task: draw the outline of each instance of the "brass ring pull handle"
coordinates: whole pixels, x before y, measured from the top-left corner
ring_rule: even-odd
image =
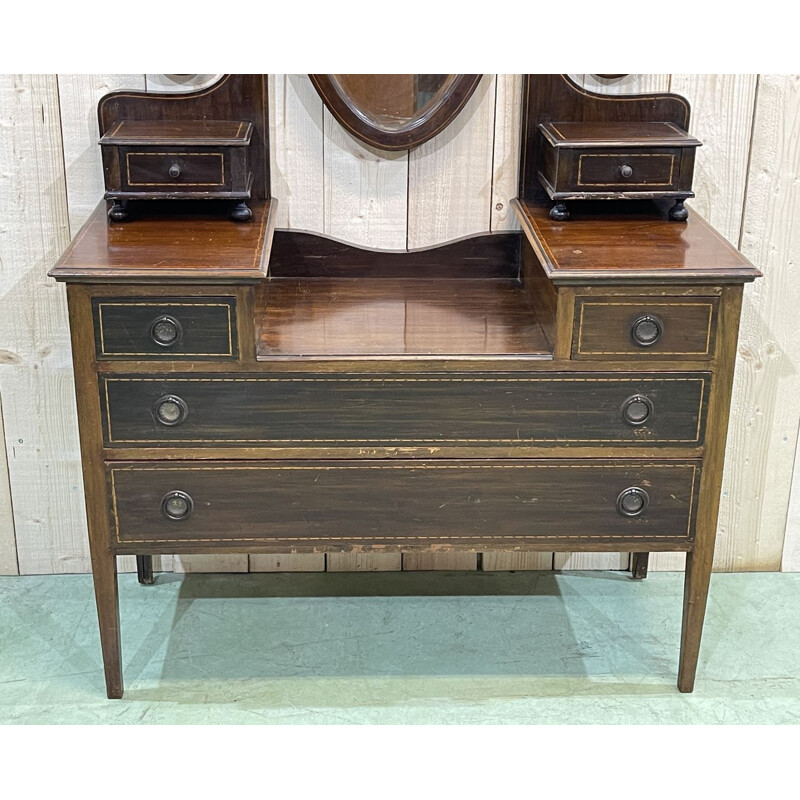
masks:
[[[149,328],[149,335],[151,339],[156,345],[166,348],[176,345],[182,337],[182,327],[176,318],[168,315],[164,315],[153,320]]]
[[[630,330],[631,337],[635,344],[642,347],[649,347],[655,345],[662,337],[664,326],[660,318],[651,314],[646,314],[637,318],[633,323]]]
[[[621,413],[623,421],[627,424],[633,427],[638,427],[643,425],[649,421],[652,416],[654,410],[652,401],[647,397],[643,395],[635,395],[626,399],[622,406]]]
[[[172,521],[180,521],[188,518],[192,512],[193,506],[193,500],[187,493],[176,490],[169,492],[163,496],[161,503],[161,508],[162,512],[166,518]]]
[[[649,496],[645,490],[639,487],[631,487],[622,491],[618,496],[616,502],[616,506],[617,512],[623,516],[630,517],[636,517],[642,515],[649,505]]]
[[[188,414],[188,407],[185,401],[177,395],[165,395],[158,399],[153,406],[153,415],[157,423],[166,426],[176,426],[182,424],[185,420]]]
[[[633,173],[633,168],[627,164],[622,164],[619,168],[620,175],[624,178],[628,178],[632,177]]]
[[[168,173],[171,178],[176,179],[180,176],[181,172],[181,167],[177,162],[173,162],[169,168]]]

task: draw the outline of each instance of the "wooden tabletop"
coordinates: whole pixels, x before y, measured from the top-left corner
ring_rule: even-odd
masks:
[[[152,201],[130,204],[131,218],[124,222],[111,222],[107,217],[107,203],[102,201],[49,274],[59,280],[83,282],[124,282],[203,281],[212,283],[253,282],[265,277],[274,227],[274,210],[277,200],[251,202],[253,217],[250,222],[236,222],[227,215],[231,204],[208,200],[183,203],[176,201]]]
[[[539,129],[554,147],[590,148],[616,146],[620,147],[643,146],[676,147],[699,147],[701,142],[673,123],[665,122],[547,122],[539,125]]]
[[[244,146],[250,143],[253,129],[252,123],[245,121],[210,120],[124,120],[115,123],[100,140],[101,145],[158,145],[171,146],[182,145],[207,146]]]
[[[658,203],[651,201],[590,201],[569,203],[571,218],[565,222],[555,222],[549,218],[550,203],[525,203],[515,199],[512,203],[523,230],[551,280],[556,284],[631,283],[739,283],[752,281],[762,273],[718,233],[693,209],[687,222],[670,221],[667,214],[670,203]]]

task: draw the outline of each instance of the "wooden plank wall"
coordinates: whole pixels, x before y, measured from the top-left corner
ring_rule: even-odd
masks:
[[[98,97],[116,88],[185,91],[212,82],[216,76],[115,75],[0,76],[0,298],[0,394],[5,450],[0,445],[0,574],[89,571],[64,292],[44,274],[103,193],[95,111]],[[800,570],[800,463],[789,508],[800,421],[800,372],[791,355],[800,351],[800,333],[792,318],[798,292],[798,232],[792,230],[800,216],[800,76],[660,75],[605,81],[589,75],[572,76],[585,87],[608,94],[671,90],[687,97],[693,105],[692,131],[705,143],[698,153],[694,206],[764,270],[766,278],[746,289],[715,569],[724,571],[754,569]],[[457,121],[434,140],[413,151],[389,155],[355,142],[328,113],[305,75],[272,75],[269,79],[273,194],[280,199],[278,226],[326,233],[365,246],[396,248],[429,246],[472,233],[517,227],[508,202],[516,194],[522,80],[520,75],[487,75]],[[237,571],[472,569],[480,564],[476,554],[302,555],[162,558],[160,569]],[[516,554],[482,553],[482,569],[623,569],[629,558],[616,554]],[[652,558],[653,569],[682,569],[683,557],[662,553]],[[133,569],[130,556],[119,566]]]

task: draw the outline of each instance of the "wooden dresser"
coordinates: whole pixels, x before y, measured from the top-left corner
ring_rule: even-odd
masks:
[[[435,550],[628,551],[636,553],[636,570],[643,575],[649,551],[688,552],[678,688],[692,691],[711,569],[742,288],[760,273],[694,212],[686,223],[668,220],[669,202],[574,203],[568,223],[550,219],[550,202],[521,174],[520,200],[514,201],[522,232],[484,234],[432,249],[405,253],[372,252],[312,234],[273,230],[266,159],[251,158],[263,170],[254,182],[251,223],[234,223],[210,200],[200,207],[173,202],[142,204],[124,224],[109,221],[102,203],[50,274],[67,282],[91,551],[109,698],[123,695],[115,555],[136,554],[147,580],[148,556],[161,553],[198,553]],[[523,149],[529,155],[541,115],[532,111],[537,79],[561,76],[529,76]],[[164,112],[158,98],[128,94],[128,115]],[[193,114],[191,94],[179,113]]]

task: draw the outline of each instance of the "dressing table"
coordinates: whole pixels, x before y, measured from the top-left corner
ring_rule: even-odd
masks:
[[[248,219],[230,219],[232,198],[147,197],[127,204],[124,221],[108,218],[109,202],[103,201],[49,274],[67,285],[90,543],[108,696],[123,696],[116,555],[136,554],[143,582],[152,579],[152,554],[447,550],[634,551],[636,573],[644,575],[648,552],[685,551],[687,559],[678,689],[692,692],[711,569],[743,284],[760,273],[694,211],[686,221],[670,219],[671,200],[610,198],[570,202],[569,220],[554,219],[542,182],[542,124],[555,121],[622,125],[660,123],[688,129],[689,104],[673,94],[620,99],[590,94],[562,75],[525,76],[519,197],[512,202],[522,230],[478,235],[425,250],[392,253],[362,249],[321,236],[274,228],[275,200],[270,197],[266,75],[228,75],[207,90],[183,95],[113,92],[98,104],[101,136],[116,126],[229,120],[247,124]],[[387,126],[349,107],[340,76],[312,76],[324,99],[353,134],[382,137],[380,147],[414,147],[416,135],[432,137],[465,103],[479,76],[437,76],[455,80],[427,89],[422,125]],[[181,152],[148,163],[164,183]],[[102,148],[107,175],[115,169],[113,147]]]

